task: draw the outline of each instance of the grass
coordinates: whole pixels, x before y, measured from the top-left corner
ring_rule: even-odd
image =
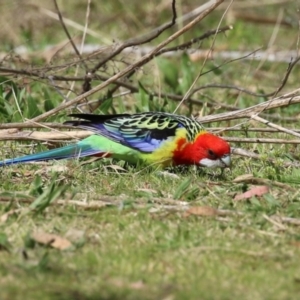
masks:
[[[150,168],[134,167],[108,159],[84,164],[78,161],[65,161],[34,165],[19,165],[2,168],[0,173],[0,299],[166,299],[298,299],[300,275],[298,264],[300,257],[300,243],[299,226],[288,223],[279,217],[299,219],[300,209],[299,185],[300,173],[296,167],[285,167],[284,162],[299,161],[299,147],[291,145],[235,143],[233,147],[238,147],[262,154],[262,160],[233,156],[233,168],[224,172],[191,168],[170,170],[178,177],[162,176]],[[146,96],[145,89],[184,94],[202,67],[202,61],[192,62],[185,54],[178,58],[158,60],[142,70],[131,81],[141,88],[137,94],[112,99],[102,104],[96,113],[131,112],[153,110],[174,111],[178,103],[172,100]],[[35,81],[30,78],[0,76],[0,123],[19,122],[36,116],[60,104],[61,97],[48,81]],[[259,93],[273,91],[279,86],[287,67],[285,63],[244,61],[226,64],[219,70],[200,77],[198,86],[210,83],[234,84]],[[138,6],[132,0],[132,7],[121,10],[126,6],[124,1],[112,1],[100,9],[100,17],[115,20],[105,23],[106,37],[124,39],[146,32],[168,20],[169,10],[163,7],[161,20],[155,8],[162,2]],[[255,24],[237,20],[232,31],[225,35],[217,37],[216,48],[222,49],[250,51],[267,45],[274,30],[271,25]],[[265,98],[257,98],[231,90],[212,88],[199,91],[194,99],[204,100],[205,105],[182,105],[178,112],[184,114],[209,114],[221,112],[225,109],[206,105],[213,100],[243,108],[265,101]],[[30,48],[40,48],[61,41],[64,35],[59,24],[53,24],[59,33],[55,36],[45,29],[42,36],[38,29],[47,25],[46,19],[39,16],[37,27],[12,27],[16,37],[12,42],[4,31],[0,35],[7,42],[1,51],[8,51],[7,44],[15,46],[24,43]],[[38,151],[59,145],[52,143],[1,141],[0,160]],[[295,49],[298,30],[294,28],[280,28],[273,47],[280,50],[287,48]],[[53,246],[53,241],[38,242],[33,234],[37,232],[51,233],[72,242],[72,247],[65,250]],[[187,40],[215,27],[220,19],[220,12],[216,12],[183,38]],[[179,204],[183,200],[191,207],[211,207],[227,213],[207,215],[187,214]],[[69,18],[81,20],[84,25],[85,10],[79,2],[74,1],[71,7],[61,7]],[[269,192],[261,196],[253,196],[247,200],[235,201],[235,196],[251,189],[257,185],[268,186]],[[293,105],[264,115],[271,119],[278,114],[282,117],[296,117],[299,113],[298,105]],[[270,137],[268,133],[252,133],[245,128],[244,132],[228,132],[225,136],[256,137]],[[288,79],[284,92],[298,88],[297,66]],[[98,4],[94,3],[93,12],[90,18],[91,29],[97,30],[99,15],[95,13]],[[268,7],[263,6],[252,10],[260,13],[264,10],[276,17],[278,6]],[[51,117],[46,121],[61,122],[67,119],[67,111]],[[221,57],[205,64],[204,71],[225,62]],[[296,120],[291,124],[284,121],[273,121],[283,126],[298,128],[300,123]],[[238,176],[252,173],[256,181],[246,180],[234,181]],[[108,76],[115,67],[121,69],[123,64],[119,61],[102,72]],[[192,1],[186,1],[181,10],[186,13],[194,8]],[[46,63],[38,56],[33,59],[35,66],[43,67]],[[241,123],[240,119],[213,125],[230,126]],[[250,120],[246,125],[252,128],[263,126]],[[276,133],[272,137],[289,139],[289,135]],[[7,60],[6,65],[20,67],[17,62]],[[74,94],[81,91],[81,84],[76,84]],[[212,40],[206,40],[202,46],[209,48]],[[8,18],[11,12],[4,6],[7,12],[3,18]],[[61,92],[66,94],[65,86],[61,83]],[[272,157],[276,160],[271,163],[268,157]],[[286,9],[292,11],[293,3]]]

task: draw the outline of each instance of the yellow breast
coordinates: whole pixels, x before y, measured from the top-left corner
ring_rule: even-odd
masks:
[[[177,149],[178,145],[178,141],[181,139],[186,139],[186,129],[184,128],[180,128],[176,130],[176,135],[173,139],[168,139],[161,144],[160,147],[151,153],[147,154],[142,154],[142,159],[148,164],[153,165],[151,164],[156,165],[156,164],[164,167],[168,166],[172,164],[173,152]],[[184,145],[180,146],[183,147]]]

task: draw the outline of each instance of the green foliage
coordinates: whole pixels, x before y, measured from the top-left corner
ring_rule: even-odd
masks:
[[[175,191],[174,195],[174,199],[188,200],[192,200],[196,199],[199,194],[199,188],[194,186],[191,186],[192,183],[190,178],[187,177],[181,182]]]
[[[8,103],[11,101],[12,97],[18,93],[18,89],[16,84],[10,79],[6,77],[2,76],[0,76],[0,121],[4,122],[5,121],[9,122],[12,120],[14,112],[12,109],[11,105]]]
[[[109,114],[109,110],[112,106],[113,103],[113,99],[111,98],[109,98],[104,101],[103,102],[100,106],[99,109],[100,113],[105,114]]]
[[[9,242],[8,238],[6,234],[2,232],[0,232],[0,251],[3,251],[4,250],[9,252],[11,248],[11,244]]]
[[[156,59],[156,61],[161,72],[162,73],[164,82],[173,90],[176,91],[178,84],[179,78],[179,74],[178,67],[175,62],[174,62],[169,59],[168,59],[160,57]]]
[[[187,53],[184,53],[181,57],[181,77],[179,83],[178,90],[177,88],[178,93],[183,94],[184,94],[188,91],[192,84],[195,79],[195,74],[196,76],[195,69],[195,68],[193,64],[190,60],[189,55],[188,57]]]
[[[67,185],[61,185],[57,183],[56,184],[57,176],[58,175],[54,175],[51,179],[50,183],[44,190],[42,182],[40,175],[36,177],[34,182],[33,183],[33,189],[31,190],[32,194],[38,195],[36,199],[30,204],[29,208],[37,213],[41,213],[42,212],[50,205],[61,196],[64,195],[65,191],[70,187]]]

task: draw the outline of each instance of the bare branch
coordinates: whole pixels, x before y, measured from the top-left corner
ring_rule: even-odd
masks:
[[[272,163],[276,163],[274,159],[270,158],[263,158],[262,155],[243,149],[239,148],[232,148],[231,153],[235,155],[238,155],[246,157],[253,159],[262,160]],[[285,162],[281,164],[285,167],[295,167],[299,168],[300,167],[300,163],[298,162]]]
[[[181,29],[159,44],[154,50],[149,53],[145,55],[139,60],[131,65],[127,67],[104,82],[98,85],[92,89],[74,98],[74,99],[62,104],[57,107],[34,118],[32,120],[36,122],[44,119],[59,112],[60,111],[76,104],[85,98],[101,90],[117,80],[125,76],[133,70],[139,67],[149,61],[154,57],[156,53],[166,46],[168,44],[190,29],[203,19],[220,4],[224,1],[222,0],[217,0],[205,11],[196,18]]]
[[[248,138],[230,137],[222,137],[226,140],[232,143],[255,143],[260,144],[258,143],[271,144],[300,144],[300,139],[294,140],[283,139],[265,138]]]
[[[76,46],[64,22],[64,20],[62,16],[56,0],[53,0],[58,16],[63,29],[69,40],[75,52],[80,59],[81,61],[82,59],[81,55]],[[86,69],[87,67],[84,62],[82,63],[85,65]]]
[[[216,115],[206,116],[198,118],[201,123],[205,123],[237,119],[246,118],[250,118],[254,115],[270,109],[287,106],[295,104],[300,103],[300,88],[289,93],[262,103],[243,109],[235,111],[222,113]]]
[[[151,41],[160,35],[162,32],[171,27],[175,24],[177,16],[175,2],[175,0],[173,0],[172,3],[172,15],[173,13],[172,21],[162,26],[162,27],[151,34],[150,34],[144,38],[133,39],[126,42],[122,44],[109,55],[106,57],[95,66],[89,73],[93,74],[106,63],[120,53],[126,48],[143,44],[147,43]]]

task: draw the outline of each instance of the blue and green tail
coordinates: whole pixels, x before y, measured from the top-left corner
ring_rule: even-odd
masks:
[[[14,164],[30,162],[34,162],[52,160],[57,160],[75,158],[79,158],[93,155],[97,154],[102,151],[94,149],[87,143],[81,141],[81,142],[63,147],[42,152],[15,158],[5,160],[0,162],[0,167],[6,166]]]

